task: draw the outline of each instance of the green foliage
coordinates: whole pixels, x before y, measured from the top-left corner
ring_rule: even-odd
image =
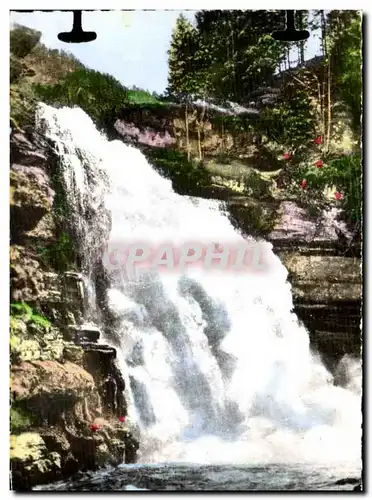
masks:
[[[242,115],[216,115],[211,117],[211,123],[213,124],[221,130],[228,131],[234,134],[238,134],[246,132],[252,132],[254,129],[254,125],[257,121],[250,116],[241,114]]]
[[[268,180],[263,178],[260,173],[252,169],[251,168],[244,179],[245,192],[248,196],[252,196],[258,199],[262,199],[266,198],[271,197],[270,190],[271,182]]]
[[[49,329],[51,325],[50,321],[46,318],[35,311],[27,304],[23,302],[16,302],[11,304],[11,321],[10,325],[12,331],[17,326],[14,320],[21,319],[26,323],[34,324],[45,329]]]
[[[306,165],[293,171],[293,177],[296,181],[296,186],[301,179],[306,179],[308,183],[310,196],[320,199],[323,195],[324,189],[333,187],[342,194],[342,200],[339,202],[344,209],[347,216],[350,221],[356,223],[361,222],[362,210],[362,162],[360,154],[349,155],[331,161],[320,169],[313,165]]]
[[[309,94],[301,88],[296,87],[293,83],[289,83],[285,89],[279,102],[274,107],[266,108],[261,113],[257,127],[259,131],[267,137],[269,141],[275,142],[285,149],[292,150],[297,150],[306,145],[310,144],[315,135],[316,116],[314,111],[310,104]]]
[[[127,91],[127,95],[129,104],[140,105],[144,105],[159,104],[162,102],[152,94],[150,92],[143,90],[139,89],[133,90],[133,89]]]
[[[46,247],[38,247],[38,252],[40,256],[44,259],[46,263],[53,266],[53,268],[59,271],[65,271],[71,268],[76,259],[75,247],[72,240],[66,231],[62,231],[58,241]]]
[[[41,36],[41,32],[28,28],[24,26],[16,25],[10,32],[10,52],[16,56],[16,57],[23,58],[29,54],[35,46],[39,43]]]
[[[28,429],[32,426],[32,420],[30,416],[26,414],[26,412],[19,407],[15,407],[13,403],[10,409],[10,426],[12,434],[17,434],[22,432]]]
[[[85,67],[74,55],[65,51],[56,49],[51,49],[42,44],[38,44],[27,57],[26,61],[28,65],[35,73],[33,80],[34,83],[47,84],[45,83],[56,84],[70,73],[79,69],[84,69]]]
[[[35,113],[37,102],[37,98],[30,85],[26,82],[21,80],[17,85],[11,85],[10,90],[10,121],[13,128],[23,128],[27,126],[33,126],[35,119]]]
[[[122,86],[120,82],[110,75],[87,69],[80,69],[69,74],[59,83],[55,85],[36,85],[35,89],[40,99],[49,104],[53,105],[78,106],[84,110],[96,123],[100,127],[112,126],[112,125],[122,109],[128,102],[126,88]]]
[[[360,12],[356,11],[348,11],[332,11],[329,13],[328,20],[330,28],[331,48],[331,64],[334,86],[336,90],[340,95],[342,99],[348,106],[353,118],[353,128],[359,139],[361,127],[362,99],[362,17]]]
[[[24,65],[21,59],[12,54],[10,56],[10,82],[11,84],[17,82],[22,77],[24,70]]]
[[[23,302],[16,302],[11,304],[11,315],[14,317],[20,317],[26,321],[30,321],[32,317],[33,313],[33,311],[31,307],[27,304]]]
[[[253,201],[245,205],[238,204],[232,204],[230,208],[231,213],[235,220],[239,221],[238,228],[244,227],[248,228],[251,235],[255,237],[263,237],[273,230],[277,221],[279,212],[278,211],[279,207],[275,204],[272,205],[268,204],[261,204]]]
[[[164,176],[172,181],[173,189],[180,194],[196,195],[211,184],[211,176],[202,163],[197,163],[192,161],[188,161],[187,154],[172,149],[164,148],[151,148],[145,153],[150,163]]]
[[[197,58],[198,44],[197,33],[189,21],[181,14],[177,20],[175,29],[172,35],[171,45],[168,53],[169,57],[168,64],[169,64],[168,91],[172,94],[191,94],[198,91],[199,75],[199,69],[197,65]]]
[[[39,314],[35,313],[33,313],[31,320],[33,324],[34,324],[42,328],[43,329],[47,329],[51,327],[50,321],[43,316]]]
[[[272,31],[282,25],[284,20],[283,11],[268,11],[215,10],[211,11],[201,11],[196,14],[196,29],[182,16],[178,20],[172,39],[169,61],[169,91],[175,93],[199,94],[242,102],[249,94],[274,74],[275,69],[284,56],[287,47],[286,43],[275,41],[271,36]]]
[[[18,26],[10,32],[11,41],[10,46],[10,79],[11,84],[10,93],[10,119],[12,127],[16,129],[30,128],[34,127],[35,110],[38,100],[32,83],[57,83],[71,71],[85,67],[73,56],[63,51],[59,51],[55,49],[50,49],[39,43],[40,33],[24,26]]]

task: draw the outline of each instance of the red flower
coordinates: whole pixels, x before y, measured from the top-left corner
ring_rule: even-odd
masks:
[[[342,193],[341,193],[337,191],[334,193],[334,195],[336,200],[340,200],[342,197],[343,196]]]
[[[315,164],[317,168],[322,168],[324,164],[322,160],[318,160]]]
[[[120,416],[119,418],[120,422],[124,423],[126,419],[125,416]]]
[[[322,144],[323,140],[322,142],[322,136],[318,135],[320,136],[318,136],[314,139],[314,143],[318,145]]]
[[[290,153],[286,152],[285,154],[284,152],[283,158],[286,160],[288,160],[290,157],[291,156]]]
[[[308,183],[306,179],[304,179],[300,182],[300,186],[302,189],[306,189],[306,188],[308,185]]]
[[[91,424],[90,423],[89,428],[92,432],[97,432],[95,431],[99,430],[100,426],[97,424]]]

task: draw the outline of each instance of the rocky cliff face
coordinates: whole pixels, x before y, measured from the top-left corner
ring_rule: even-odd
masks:
[[[336,365],[345,354],[360,357],[362,344],[361,329],[362,286],[361,251],[360,240],[354,237],[340,219],[340,211],[335,208],[324,212],[312,221],[305,210],[292,202],[283,202],[279,210],[280,216],[275,228],[268,235],[283,263],[287,267],[292,285],[293,297],[296,313],[308,328],[313,348],[320,352],[325,363],[330,369],[334,369]]]
[[[139,440],[134,428],[126,419],[126,402],[123,395],[124,381],[116,365],[116,349],[98,343],[100,334],[97,329],[83,326],[85,296],[83,283],[72,241],[62,213],[63,197],[56,182],[55,167],[42,148],[36,146],[36,140],[18,132],[11,137],[10,205],[11,219],[11,245],[10,250],[11,296],[10,336],[11,346],[11,461],[13,490],[27,490],[35,485],[57,480],[82,470],[94,469],[102,465],[135,461]]]
[[[250,132],[235,132],[228,129],[226,124],[233,113],[221,108],[206,107],[200,104],[195,104],[187,109],[184,105],[170,104],[166,106],[159,106],[155,109],[149,108],[128,108],[123,110],[121,116],[115,123],[115,127],[120,136],[126,141],[140,146],[175,148],[179,151],[189,151],[192,157],[201,158],[214,158],[218,156],[227,154],[240,159],[250,159],[257,151],[254,134]],[[241,115],[248,115],[253,121],[257,116],[257,111],[243,109]]]

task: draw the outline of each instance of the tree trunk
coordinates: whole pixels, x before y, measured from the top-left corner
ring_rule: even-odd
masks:
[[[331,66],[330,57],[328,57],[328,101],[327,105],[328,109],[327,133],[327,152],[329,149],[330,142],[331,136]]]
[[[326,57],[328,56],[327,52],[326,39],[326,23],[325,19],[324,10],[322,10],[320,11],[321,19],[321,24],[322,42],[322,46],[323,56]]]
[[[205,108],[203,108],[200,117],[200,119],[197,119],[197,124],[198,140],[198,144],[199,160],[202,161],[202,157],[201,138],[201,128],[203,124],[203,121],[205,112]]]
[[[188,106],[186,103],[185,108],[185,119],[186,137],[186,142],[187,156],[189,162],[190,160],[190,156],[189,137],[189,132],[188,113]]]
[[[305,61],[305,57],[304,53],[305,49],[305,41],[300,41],[299,44],[299,61],[301,66],[303,65]],[[305,15],[303,11],[298,11],[297,14],[299,29],[300,30],[304,30],[304,17]]]

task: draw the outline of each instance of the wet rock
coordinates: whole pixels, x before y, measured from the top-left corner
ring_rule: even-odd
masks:
[[[13,163],[11,167],[11,171],[25,176],[38,185],[45,193],[51,206],[52,206],[54,199],[55,193],[51,186],[51,184],[49,176],[44,169],[39,167],[33,166],[26,166]]]
[[[126,415],[126,402],[123,394],[124,381],[115,363],[116,350],[109,346],[97,344],[100,334],[98,329],[86,325],[76,327],[83,322],[85,299],[83,276],[74,268],[64,273],[54,264],[46,250],[54,249],[60,238],[53,206],[54,194],[47,171],[58,166],[49,152],[41,151],[22,134],[13,133],[11,140],[11,196],[12,242],[10,254],[11,274],[11,302],[26,302],[27,306],[19,308],[21,313],[11,317],[10,339],[12,360],[11,379],[12,419],[11,453],[12,469],[12,488],[20,491],[30,490],[34,485],[49,483],[83,470],[96,469],[107,464],[118,465],[123,462],[126,443],[132,449],[131,432],[122,433],[123,427],[117,416]],[[105,213],[101,223],[104,231],[109,231],[109,216]],[[91,424],[99,421],[99,430],[93,432]],[[84,345],[76,345],[75,340]],[[135,457],[131,451],[129,457]]]
[[[12,134],[10,142],[10,157],[11,163],[20,164],[23,166],[27,166],[32,165],[38,167],[47,167],[47,157],[45,152],[36,147],[35,144],[28,139],[24,133],[20,132],[16,132]]]
[[[13,341],[11,346],[12,348],[12,354],[17,360],[21,362],[26,361],[35,361],[41,359],[41,348],[39,343],[35,340],[23,340],[17,337],[13,337]]]
[[[22,241],[25,233],[33,229],[42,218],[50,211],[52,207],[49,194],[45,188],[41,187],[34,177],[15,171],[11,171],[10,176],[10,192],[11,194],[10,201],[11,238],[14,243]]]
[[[63,358],[66,360],[79,365],[82,363],[84,353],[83,349],[79,346],[73,343],[69,343],[65,342],[64,345],[63,354]]]
[[[12,473],[12,488],[19,491],[30,489],[32,485],[39,484],[60,476],[61,468],[61,464],[60,455],[56,452],[48,452],[44,441],[38,433],[30,432],[11,437],[10,442],[10,457]]]
[[[101,333],[99,328],[92,326],[87,326],[82,325],[82,326],[70,326],[71,331],[71,335],[74,339],[77,344],[83,344],[85,343],[89,345],[92,343],[97,343],[100,337]]]
[[[39,399],[50,400],[50,402],[55,404],[59,403],[68,405],[77,399],[87,396],[95,387],[94,381],[91,375],[82,368],[70,362],[61,363],[54,361],[36,361],[32,363],[25,362],[12,366],[11,374],[12,378],[12,392],[15,399],[22,400]]]

